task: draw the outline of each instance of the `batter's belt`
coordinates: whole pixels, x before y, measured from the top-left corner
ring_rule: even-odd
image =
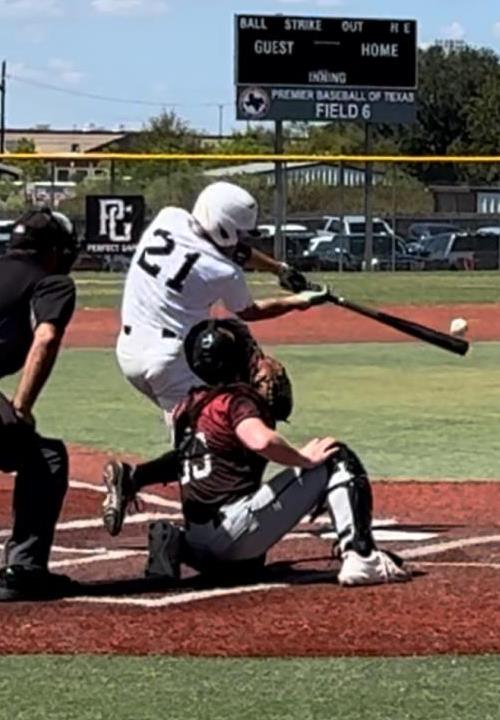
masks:
[[[177,339],[180,337],[176,333],[167,328],[159,328],[158,331],[162,338],[168,338]],[[128,325],[123,325],[123,331],[125,335],[129,336],[133,334],[133,326],[126,324]]]

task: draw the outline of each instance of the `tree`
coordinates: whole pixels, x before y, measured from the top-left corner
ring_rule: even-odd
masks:
[[[173,112],[164,112],[158,116],[151,118],[143,130],[133,136],[129,142],[127,149],[131,152],[144,153],[188,153],[201,152],[202,148],[201,138],[188,124]],[[180,167],[180,163],[148,161],[138,161],[121,165],[121,169],[124,175],[132,176],[136,180],[148,180],[152,178],[167,174]]]
[[[34,160],[11,161],[10,164],[21,169],[25,180],[26,181],[46,180],[48,176],[48,167],[43,160],[32,159]],[[34,154],[36,151],[35,145],[32,140],[25,138],[21,138],[17,142],[13,152]]]
[[[500,83],[495,75],[485,81],[479,96],[471,100],[467,109],[467,131],[470,138],[468,151],[475,155],[500,155]],[[474,182],[484,181],[497,183],[500,179],[500,170],[498,165],[474,165],[468,167],[468,178]]]
[[[492,92],[496,97],[500,89],[500,71],[499,58],[492,50],[467,47],[449,52],[438,46],[419,51],[418,117],[415,126],[385,128],[385,135],[394,139],[402,153],[413,154],[437,154],[441,155],[467,153],[477,146],[477,138],[486,135],[491,139],[498,130],[498,124],[495,116],[486,112],[480,116],[481,109],[490,104],[488,99]],[[426,182],[454,182],[467,179],[471,176],[468,166],[430,164],[413,166],[409,169]]]

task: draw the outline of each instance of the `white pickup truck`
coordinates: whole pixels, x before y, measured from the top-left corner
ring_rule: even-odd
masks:
[[[366,220],[364,215],[345,215],[341,218],[338,216],[325,216],[325,223],[322,232],[327,233],[332,233],[345,235],[358,234],[364,234],[366,231]],[[394,234],[390,225],[385,221],[378,217],[373,217],[373,234],[381,235],[386,234],[390,236]]]
[[[313,253],[319,243],[329,238],[332,238],[338,235],[344,236],[357,235],[364,235],[366,232],[366,220],[364,215],[346,215],[342,216],[324,216],[325,225],[318,231],[318,235],[310,240],[308,251]],[[373,217],[373,235],[387,235],[390,237],[394,235],[392,228],[387,222],[378,217]]]

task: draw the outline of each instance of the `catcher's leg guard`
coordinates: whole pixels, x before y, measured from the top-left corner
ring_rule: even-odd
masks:
[[[167,521],[158,521],[149,525],[149,554],[145,574],[147,578],[169,578],[177,581],[180,577],[180,573],[182,538],[182,530],[178,527]]]
[[[369,555],[375,547],[371,528],[372,518],[372,495],[370,483],[363,465],[355,454],[347,446],[342,445],[337,453],[331,457],[326,502],[330,513],[334,521],[339,540],[340,549],[343,554],[348,550],[352,550],[365,557]]]

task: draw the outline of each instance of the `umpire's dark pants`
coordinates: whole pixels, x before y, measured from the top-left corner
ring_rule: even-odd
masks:
[[[4,557],[6,565],[21,565],[28,569],[46,570],[56,525],[68,485],[68,455],[64,443],[60,440],[43,438],[25,423],[18,420],[10,404],[0,392],[0,471],[17,473],[14,483],[12,534],[5,544]]]

